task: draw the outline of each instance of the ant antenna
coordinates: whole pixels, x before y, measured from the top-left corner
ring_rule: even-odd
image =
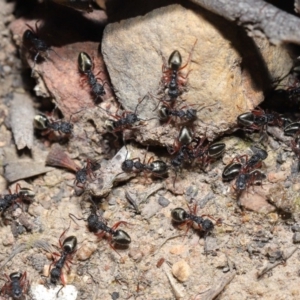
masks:
[[[137,113],[137,109],[138,107],[144,100],[147,96],[149,94],[147,94],[140,100],[139,100],[134,112],[135,115]]]

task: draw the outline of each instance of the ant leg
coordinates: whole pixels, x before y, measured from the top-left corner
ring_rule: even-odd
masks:
[[[126,225],[124,226],[133,225],[125,221],[120,221],[116,223],[110,228],[114,230],[116,229],[122,224]]]
[[[63,286],[60,288],[56,295],[57,299],[58,297],[60,292],[64,287],[66,284],[65,285],[65,280],[63,274],[61,274],[61,278],[60,278],[62,283],[63,282],[64,282]]]
[[[105,231],[103,231],[99,233],[95,233],[95,234],[100,241],[101,237],[102,239],[105,234]]]
[[[192,54],[194,50],[196,44],[198,40],[199,39],[196,39],[191,50],[189,54],[188,59],[186,64],[177,70],[179,71],[183,69],[190,63]]]
[[[69,229],[71,224],[71,223],[70,221],[69,227],[65,230],[64,230],[59,239],[59,244],[62,249],[63,247],[62,239],[65,234]]]

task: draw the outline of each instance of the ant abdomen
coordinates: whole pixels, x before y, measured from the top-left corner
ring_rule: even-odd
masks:
[[[185,210],[181,208],[176,208],[171,211],[171,216],[173,220],[173,221],[178,222],[182,222],[186,221],[187,218],[187,214]]]
[[[112,235],[112,242],[121,245],[129,245],[131,243],[131,239],[129,235],[124,231],[120,229],[117,229]]]

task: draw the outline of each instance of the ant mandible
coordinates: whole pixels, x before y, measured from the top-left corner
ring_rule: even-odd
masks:
[[[0,294],[5,296],[6,295],[13,298],[14,299],[23,299],[24,295],[28,292],[29,284],[29,280],[27,280],[27,275],[26,270],[23,274],[19,272],[15,272],[10,274],[9,277],[5,274],[7,281],[0,291]]]
[[[99,98],[101,99],[106,93],[104,86],[104,85],[109,83],[101,79],[96,77],[93,72],[94,66],[93,62],[91,58],[88,54],[84,52],[80,52],[78,56],[78,64],[79,70],[82,75],[86,76],[86,79],[91,88],[91,92],[95,97],[95,101],[96,103]],[[81,84],[84,79],[85,78],[81,78]],[[95,75],[97,75],[103,72],[101,71]],[[100,81],[101,83],[97,82]]]

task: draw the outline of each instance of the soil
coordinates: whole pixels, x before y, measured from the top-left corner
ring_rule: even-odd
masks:
[[[86,189],[74,187],[75,174],[63,168],[46,168],[41,165],[54,142],[34,131],[32,148],[17,149],[12,131],[11,114],[14,100],[20,93],[31,99],[35,112],[48,112],[55,108],[50,98],[37,97],[33,90],[36,81],[31,76],[31,70],[22,62],[20,48],[15,45],[9,30],[10,25],[24,9],[16,10],[15,3],[2,0],[0,4],[0,153],[1,157],[0,188],[2,194],[8,193],[8,187],[14,192],[17,183],[34,191],[35,197],[32,203],[21,206],[16,204],[2,216],[0,255],[1,285],[6,284],[4,274],[26,271],[31,287],[28,291],[27,299],[36,299],[33,292],[34,287],[49,281],[48,274],[53,252],[60,253],[59,240],[74,234],[78,240],[78,249],[70,266],[71,272],[64,276],[67,284],[74,285],[78,292],[77,299],[165,299],[231,299],[299,299],[300,270],[299,265],[300,255],[298,250],[300,190],[297,160],[290,146],[290,139],[281,139],[277,129],[269,128],[268,138],[260,146],[268,150],[268,158],[263,162],[262,170],[267,176],[262,185],[251,187],[237,198],[232,183],[222,182],[221,177],[224,167],[237,155],[253,155],[250,146],[260,138],[255,135],[241,133],[227,134],[217,141],[226,143],[226,154],[203,171],[196,165],[189,165],[177,174],[176,186],[173,188],[174,172],[170,170],[168,178],[164,179],[135,174],[116,180],[122,162],[127,155],[121,140],[108,133],[100,135],[93,124],[92,117],[85,112],[75,125],[75,133],[69,143],[62,143],[61,148],[83,168],[87,157],[101,162],[101,167],[90,179]],[[88,230],[86,220],[93,207],[89,200],[91,196],[97,206],[100,214],[110,227],[121,221],[128,222],[117,228],[127,231],[131,238],[130,247],[110,247],[110,235],[100,239]],[[188,228],[172,222],[171,211],[178,207],[188,210],[198,205],[198,214],[210,217],[215,225],[214,230],[207,235],[196,228]],[[139,156],[142,160],[145,154],[167,161],[169,157],[166,150],[156,147],[147,148],[132,141],[128,147],[133,157]],[[112,173],[115,184],[104,188]],[[29,164],[35,174],[29,176]],[[70,213],[81,220],[71,220]],[[64,296],[63,288],[57,299]],[[217,227],[219,218],[223,221]]]

